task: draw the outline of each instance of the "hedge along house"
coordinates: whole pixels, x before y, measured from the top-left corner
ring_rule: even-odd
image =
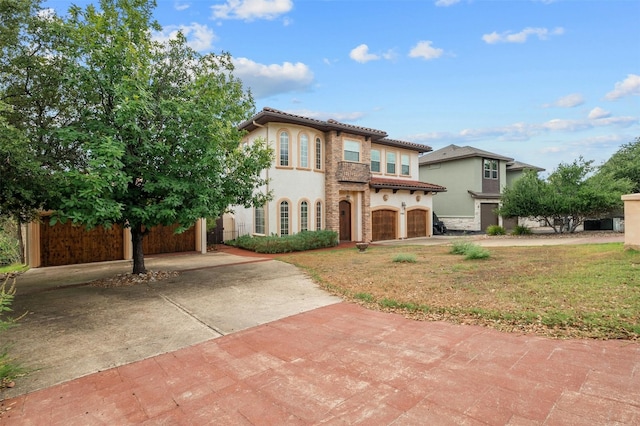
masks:
[[[329,229],[338,232],[341,241],[373,241],[432,236],[432,195],[445,191],[445,187],[418,181],[418,154],[430,151],[430,146],[389,139],[384,131],[346,124],[331,120],[324,121],[292,114],[265,107],[261,112],[239,126],[248,132],[244,143],[253,143],[257,140],[264,140],[273,148],[276,155],[272,166],[263,172],[269,180],[268,185],[260,190],[272,192],[273,199],[264,206],[251,209],[235,206],[233,216],[235,235],[287,235],[309,230]]]
[[[419,157],[420,180],[437,182],[447,187],[447,192],[434,200],[434,208],[439,217],[450,230],[482,231],[491,225],[499,225],[511,230],[518,223],[518,218],[500,218],[495,211],[499,206],[504,188],[509,187],[527,170],[541,171],[545,169],[516,161],[512,158],[468,146],[462,147],[453,144]],[[526,222],[530,226],[539,224]]]

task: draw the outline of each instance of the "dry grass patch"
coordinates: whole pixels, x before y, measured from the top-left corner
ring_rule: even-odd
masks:
[[[636,339],[640,336],[640,253],[623,249],[621,243],[608,244],[525,247],[498,247],[489,249],[491,257],[471,260],[450,253],[451,246],[371,246],[364,255],[354,249],[340,249],[292,254],[279,258],[307,270],[319,283],[332,292],[371,308],[400,312],[414,319],[444,320],[461,323],[487,325],[506,331],[530,332],[557,337],[607,338]],[[415,258],[416,262],[393,262],[399,257]]]

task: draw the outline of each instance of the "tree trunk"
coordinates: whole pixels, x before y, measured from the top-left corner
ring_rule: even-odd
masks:
[[[20,221],[18,219],[17,224],[17,235],[19,243],[20,261],[22,265],[26,264],[25,245],[24,245],[22,229],[22,225]]]
[[[133,250],[133,274],[144,274],[147,272],[145,266],[144,261],[143,244],[143,240],[145,233],[142,229],[142,224],[131,225],[132,248]]]

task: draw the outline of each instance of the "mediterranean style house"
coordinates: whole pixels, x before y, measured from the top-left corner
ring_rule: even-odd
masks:
[[[512,158],[467,146],[461,147],[453,144],[423,155],[419,159],[419,176],[421,181],[431,181],[446,186],[447,191],[434,199],[433,207],[438,216],[445,224],[447,228],[453,230],[482,231],[491,225],[501,225],[510,230],[519,223],[517,218],[500,218],[495,211],[498,207],[504,187],[510,187],[526,170],[545,171],[541,168],[517,161]]]
[[[244,143],[252,143],[257,140],[266,141],[276,153],[272,166],[263,172],[269,183],[258,190],[271,192],[273,200],[257,208],[232,207],[231,218],[225,220],[225,230],[232,226],[236,235],[287,235],[309,230],[329,229],[338,232],[340,240],[366,242],[432,236],[433,195],[447,190],[442,186],[419,181],[418,155],[431,150],[429,146],[390,139],[384,131],[346,124],[333,120],[324,121],[292,114],[269,108],[264,109],[238,127],[247,132]]]

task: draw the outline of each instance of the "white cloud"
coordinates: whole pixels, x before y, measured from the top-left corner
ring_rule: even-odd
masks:
[[[443,49],[437,48],[432,47],[432,41],[420,41],[409,51],[409,56],[413,58],[422,58],[426,60],[434,59],[440,57],[444,53]]]
[[[626,79],[621,82],[616,82],[614,90],[606,94],[605,97],[608,100],[615,100],[627,96],[636,95],[636,96],[640,95],[640,75],[634,74],[629,74]]]
[[[362,44],[351,50],[349,55],[351,59],[355,60],[357,62],[361,63],[365,63],[374,60],[379,60],[380,56],[375,54],[369,53],[369,49],[366,44]]]
[[[591,120],[596,120],[610,117],[611,113],[599,107],[596,107],[589,112],[588,118]]]
[[[170,25],[163,28],[162,32],[155,32],[153,35],[153,39],[160,42],[165,43],[176,37],[178,32],[182,32],[187,40],[187,44],[196,51],[201,51],[210,50],[213,46],[213,42],[216,38],[214,31],[207,26],[195,22],[189,25],[182,25],[178,26],[174,25]]]
[[[233,61],[235,68],[233,74],[243,81],[244,86],[250,88],[255,98],[263,98],[281,93],[307,91],[314,80],[314,75],[307,65],[299,62],[297,63],[285,62],[282,64],[273,64],[267,65],[258,63],[246,58],[234,58]]]
[[[436,6],[447,7],[455,4],[460,2],[460,0],[436,0],[435,3]]]
[[[579,132],[596,128],[612,127],[625,128],[640,124],[639,118],[629,116],[613,117],[606,111],[596,107],[586,118],[573,120],[565,119],[554,119],[541,123],[514,123],[509,125],[487,128],[465,129],[457,133],[447,132],[436,132],[413,135],[405,138],[412,141],[431,144],[442,143],[470,143],[481,140],[520,141],[526,141],[538,135],[545,133],[568,133]]]
[[[179,1],[175,1],[174,4],[174,8],[178,11],[182,11],[187,9],[191,6],[190,3],[182,3]]]
[[[227,0],[226,4],[212,6],[213,14],[213,18],[218,19],[237,19],[249,21],[257,19],[265,19],[270,20],[288,12],[293,8],[293,4],[292,0]]]
[[[483,35],[482,38],[487,44],[504,43],[525,43],[530,36],[536,36],[541,40],[546,40],[552,35],[562,35],[564,31],[563,27],[558,27],[552,30],[545,28],[536,28],[528,27],[517,33],[512,33],[511,31],[507,31],[500,34],[494,31],[493,33]]]
[[[544,107],[552,107],[571,108],[582,105],[585,101],[582,95],[577,93],[573,93],[575,94],[570,94],[565,96],[558,99],[554,102],[550,104],[545,104]]]

